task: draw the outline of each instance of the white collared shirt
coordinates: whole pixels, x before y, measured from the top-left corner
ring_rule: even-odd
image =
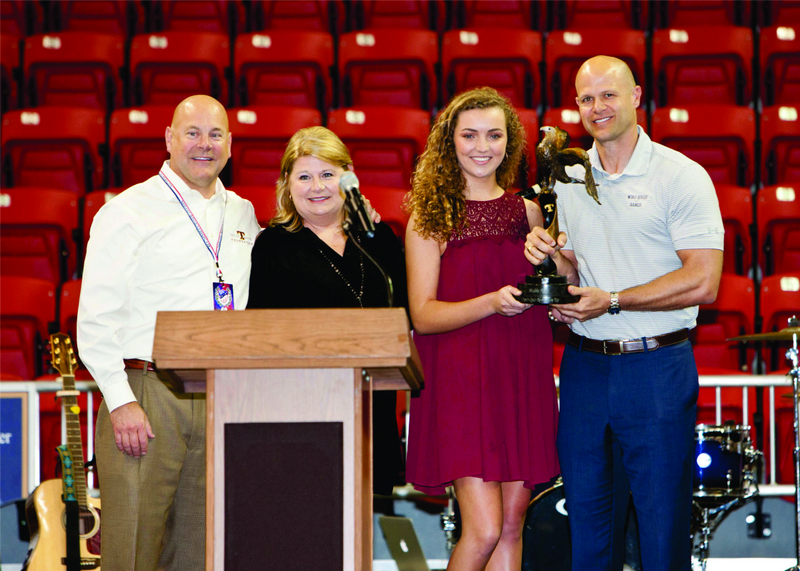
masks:
[[[723,249],[724,230],[714,185],[704,168],[681,153],[656,143],[639,127],[637,145],[623,173],[611,174],[604,171],[595,145],[588,151],[601,205],[592,199],[581,184],[557,184],[559,227],[568,237],[564,250],[573,250],[577,260],[581,286],[597,287],[606,291],[618,291],[645,284],[683,266],[676,251],[694,249]],[[694,306],[671,311],[623,311],[617,315],[605,314],[582,323],[577,321],[570,326],[575,333],[598,340],[627,339],[654,336],[696,326],[698,307]],[[582,165],[567,168],[569,175],[582,180],[585,174]]]
[[[151,361],[157,311],[213,310],[212,286],[217,280],[214,259],[176,197],[158,175],[144,182],[128,189],[105,204],[95,216],[87,248],[78,314],[77,339],[81,358],[101,390],[110,411],[135,400],[124,371],[123,359],[139,359]],[[252,246],[260,230],[252,204],[229,191],[217,179],[215,193],[209,200],[188,187],[171,169],[167,160],[161,171],[179,191],[212,244],[216,247],[223,215],[225,219],[219,261],[224,281],[233,285],[235,309],[245,309],[247,302]]]

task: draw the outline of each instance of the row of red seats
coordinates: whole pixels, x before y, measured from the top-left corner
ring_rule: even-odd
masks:
[[[163,128],[171,122],[172,105],[115,110],[108,126],[103,111],[77,108],[45,107],[9,112],[2,116],[1,155],[3,187],[40,186],[71,190],[77,194],[110,187],[125,187],[143,181],[154,173],[166,157]],[[764,184],[793,183],[800,181],[800,131],[798,127],[798,106],[766,107],[760,115],[761,139],[756,138],[756,112],[739,106],[698,105],[656,110],[649,133],[654,140],[682,152],[705,167],[715,183],[749,187],[760,182]],[[394,107],[366,106],[332,111],[326,124],[350,145],[361,174],[367,184],[408,187],[415,159],[423,151],[430,127],[430,116],[426,111]],[[229,173],[223,175],[224,183],[240,185],[274,184],[284,143],[298,129],[323,123],[321,114],[315,109],[262,106],[230,109],[230,127],[235,139]],[[528,132],[529,150],[536,146],[539,125],[559,125],[570,133],[573,146],[589,147],[591,143],[575,108],[546,110],[540,122],[535,111],[523,109],[517,110]],[[519,181],[522,187],[536,182],[534,161],[528,160]],[[641,109],[638,122],[646,128],[647,117]],[[761,161],[759,178],[757,174],[757,160]]]
[[[3,223],[0,227],[0,270],[3,276],[17,276],[34,277],[50,284],[53,288],[79,274],[83,253],[82,245],[86,243],[93,218],[98,210],[121,190],[93,192],[87,195],[81,206],[75,194],[60,190],[37,188],[12,188],[0,193],[0,205]],[[761,274],[768,275],[800,272],[800,205],[799,186],[774,186],[761,189],[757,196],[757,224],[753,226],[753,206],[749,189],[719,184],[717,188],[725,227],[725,258],[723,270],[727,280],[729,276],[752,285],[748,278],[736,274],[746,274],[752,262],[751,231],[757,232],[761,253]],[[365,191],[376,208],[400,237],[404,235],[407,218],[402,206],[406,189],[365,185]],[[274,193],[267,185],[249,186],[243,185],[230,188],[253,203],[260,223],[265,226],[274,213]],[[732,286],[722,287],[717,306],[730,300],[732,310],[756,306],[746,301],[749,297],[737,291],[729,295],[723,295]],[[742,322],[751,325],[745,332],[752,332],[754,314],[742,314]],[[738,332],[725,330],[726,336],[732,336]]]
[[[349,0],[273,1],[211,0],[191,2],[164,0],[143,3],[138,0],[60,0],[49,2],[5,0],[0,14],[1,32],[21,35],[66,30],[107,30],[132,36],[136,33],[169,30],[209,31],[237,33],[279,28],[327,31],[335,34],[358,29],[384,27],[403,27],[443,31],[454,28],[496,26],[540,31],[602,27],[606,28],[648,30],[682,26],[693,26],[700,22],[713,25],[768,26],[779,22],[800,22],[800,4],[795,0],[776,0],[754,3],[738,0],[623,0],[598,2],[583,0],[523,0],[498,2],[494,0]]]
[[[752,101],[753,36],[748,28],[705,27],[685,30],[670,29],[656,32],[652,40],[654,81],[646,76],[647,41],[644,31],[600,29],[549,33],[545,41],[539,32],[498,28],[452,30],[443,35],[440,55],[438,34],[428,30],[378,29],[343,34],[335,50],[333,37],[325,32],[281,30],[241,35],[232,47],[225,34],[177,31],[134,36],[128,54],[122,35],[87,32],[64,32],[26,37],[20,54],[18,36],[3,34],[2,59],[5,108],[44,105],[78,105],[110,110],[128,104],[174,104],[190,93],[205,93],[232,104],[281,104],[315,107],[324,112],[333,105],[334,87],[342,105],[387,104],[430,109],[457,92],[477,85],[491,85],[506,94],[517,107],[536,108],[545,100],[550,107],[568,106],[575,98],[574,79],[579,65],[604,45],[604,53],[622,58],[630,65],[639,83],[651,89],[657,106],[691,104],[712,101],[722,104],[749,105]],[[791,27],[766,28],[760,36],[760,59],[764,79],[758,81],[764,104],[799,102],[800,39]]]

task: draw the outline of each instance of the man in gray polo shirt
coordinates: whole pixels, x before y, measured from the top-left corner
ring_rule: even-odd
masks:
[[[537,227],[527,237],[525,255],[537,265],[549,254],[572,285],[569,292],[581,297],[577,303],[551,307],[553,319],[570,324],[571,332],[560,370],[561,417],[559,422],[558,447],[572,534],[573,570],[610,569],[614,461],[623,463],[637,512],[643,565],[649,571],[689,571],[691,567],[690,523],[691,519],[693,442],[698,386],[698,375],[687,331],[696,325],[698,305],[713,302],[717,293],[723,261],[723,226],[713,183],[703,168],[680,153],[653,142],[635,122],[642,93],[626,63],[614,58],[599,56],[584,62],[576,77],[577,101],[583,124],[595,141],[589,153],[600,199],[600,206],[578,185],[557,185],[560,234],[557,242]],[[579,169],[569,174],[582,179]]]

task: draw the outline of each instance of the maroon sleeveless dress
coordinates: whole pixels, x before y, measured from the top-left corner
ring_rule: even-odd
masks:
[[[527,489],[548,481],[560,473],[555,446],[558,413],[552,363],[552,335],[545,306],[535,306],[518,316],[506,317],[495,314],[451,332],[414,337],[424,368],[425,388],[412,398],[406,477],[416,489],[432,494],[443,494],[454,479],[469,476],[479,477],[486,481],[523,481]],[[437,299],[441,301],[464,301],[520,282],[534,270],[523,254],[524,241],[529,228],[523,199],[506,192],[502,197],[488,201],[466,201],[466,227],[451,238],[441,259]]]

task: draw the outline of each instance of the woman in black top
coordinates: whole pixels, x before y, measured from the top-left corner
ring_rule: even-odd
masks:
[[[353,170],[349,151],[334,133],[324,127],[311,127],[297,132],[290,140],[281,162],[280,176],[276,186],[277,212],[267,228],[258,236],[253,249],[248,308],[303,308],[388,307],[386,282],[376,267],[345,234],[342,228],[344,216],[344,200],[338,186],[339,178],[344,172]],[[391,494],[393,484],[402,484],[403,458],[395,415],[396,392],[392,391],[375,391],[373,397],[373,488],[376,493]],[[392,278],[394,290],[393,306],[407,308],[405,262],[402,246],[388,225],[378,222],[373,239],[356,232],[355,238]]]

